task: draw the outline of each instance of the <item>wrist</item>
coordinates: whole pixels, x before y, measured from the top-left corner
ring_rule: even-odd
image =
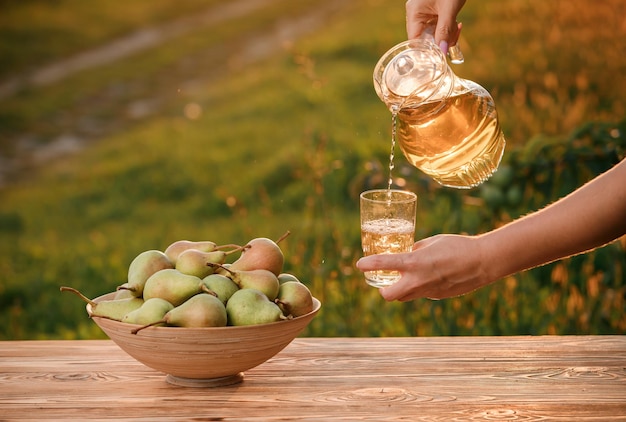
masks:
[[[497,233],[493,231],[480,235],[476,236],[476,249],[479,257],[478,262],[479,268],[478,268],[485,285],[490,284],[510,274],[510,272],[507,268],[507,261],[503,253],[502,253],[504,246],[498,238]]]

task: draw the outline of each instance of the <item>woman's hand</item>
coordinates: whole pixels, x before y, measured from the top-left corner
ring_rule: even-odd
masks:
[[[465,5],[465,0],[408,0],[406,3],[406,26],[408,38],[413,39],[419,37],[425,29],[436,21],[436,26],[434,36],[435,42],[446,55],[448,51],[448,48],[457,44],[461,29],[461,24],[456,22],[456,18],[461,9]]]
[[[483,266],[479,238],[470,236],[454,235],[437,235],[415,243],[412,252],[396,254],[385,254],[368,256],[360,259],[356,265],[359,270],[363,271],[387,269],[399,271],[402,275],[401,279],[394,285],[381,289],[380,293],[387,300],[409,301],[418,298],[439,299],[461,295],[477,289],[493,281]]]

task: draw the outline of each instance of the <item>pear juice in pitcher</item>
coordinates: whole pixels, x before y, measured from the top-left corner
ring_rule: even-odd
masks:
[[[483,90],[479,85],[472,87],[472,92],[463,92],[433,102],[422,103],[419,108],[406,107],[399,110],[396,131],[397,140],[405,156],[410,163],[445,186],[456,187],[467,187],[476,186],[489,177],[500,161],[504,151],[504,140],[493,102],[490,97],[477,95],[477,91]],[[464,83],[473,84],[469,80]]]
[[[423,34],[423,37],[398,44],[382,56],[375,68],[373,78],[376,92],[390,110],[397,127],[392,127],[392,144],[395,139],[409,162],[444,186],[467,189],[478,185],[490,177],[497,168],[504,152],[505,140],[499,124],[494,102],[487,90],[472,81],[457,77],[447,64],[445,57],[430,34]]]

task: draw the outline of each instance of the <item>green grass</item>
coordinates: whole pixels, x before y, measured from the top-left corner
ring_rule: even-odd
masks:
[[[357,194],[366,187],[384,185],[389,149],[390,115],[374,93],[371,70],[381,54],[404,37],[404,7],[378,1],[352,2],[319,29],[265,60],[245,68],[224,66],[217,53],[271,29],[282,4],[294,18],[315,3],[281,1],[250,18],[196,31],[124,61],[82,72],[50,87],[26,89],[0,103],[1,147],[14,152],[13,138],[26,133],[43,146],[77,123],[121,122],[103,138],[72,155],[47,162],[0,191],[0,312],[4,320],[0,339],[104,337],[86,316],[82,302],[57,290],[60,285],[76,286],[89,296],[104,294],[124,282],[129,262],[143,249],[161,249],[178,239],[213,240],[219,243],[243,243],[256,236],[277,238],[289,229],[292,233],[284,243],[287,270],[299,275],[324,304],[307,335],[342,336],[625,333],[624,305],[624,245],[617,243],[594,253],[512,277],[464,297],[441,301],[420,300],[407,304],[385,303],[374,289],[367,287],[353,264],[360,255]],[[441,232],[481,232],[544,205],[611,165],[623,152],[626,135],[624,124],[624,61],[607,39],[620,31],[616,17],[604,14],[624,7],[616,0],[587,7],[585,2],[557,3],[488,0],[470,3],[463,12],[465,64],[454,69],[459,75],[479,82],[493,93],[509,143],[504,163],[514,169],[515,179],[504,187],[496,185],[495,201],[485,187],[467,192],[438,188],[401,160],[397,172],[420,197],[418,238]],[[77,46],[66,45],[39,62],[34,46],[24,44],[25,58],[10,65],[12,74],[117,36],[135,26],[159,21],[170,15],[169,2],[136,3],[137,11],[111,8]],[[34,18],[24,34],[39,40],[54,37],[46,26],[63,27],[71,34],[59,38],[79,38],[90,12],[69,1],[45,24]],[[128,122],[124,112],[133,98],[148,98],[156,90],[165,104],[150,118]],[[605,19],[596,31],[581,30],[584,17]],[[501,200],[514,185],[523,193],[520,203]],[[202,110],[196,119],[184,114],[190,104]],[[31,2],[22,7],[52,7],[45,2]],[[181,15],[201,6],[199,1],[180,11]],[[0,42],[7,50],[16,34]],[[560,18],[558,37],[552,18]]]
[[[3,65],[0,69],[0,80],[29,71],[63,57],[72,55],[105,43],[129,33],[201,11],[220,2],[213,0],[188,0],[176,3],[166,0],[128,2],[123,5],[104,0],[97,0],[86,2],[71,0],[58,0],[52,1],[32,0],[27,2],[4,1],[0,2],[0,38],[7,41],[0,43],[0,57],[3,57]]]

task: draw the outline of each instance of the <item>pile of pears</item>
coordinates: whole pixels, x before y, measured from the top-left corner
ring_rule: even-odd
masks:
[[[147,250],[136,256],[129,265],[127,282],[118,286],[112,299],[94,302],[72,287],[61,287],[61,291],[71,291],[91,305],[91,315],[139,325],[131,331],[135,334],[149,326],[208,327],[241,326],[270,323],[295,318],[313,311],[313,298],[309,289],[295,275],[283,272],[284,254],[277,244],[287,236],[289,231],[277,241],[262,237],[253,239],[243,246],[233,245],[219,245],[211,241],[196,241],[180,240],[171,244],[164,250]],[[228,256],[237,253],[241,254],[233,263],[227,263]]]

